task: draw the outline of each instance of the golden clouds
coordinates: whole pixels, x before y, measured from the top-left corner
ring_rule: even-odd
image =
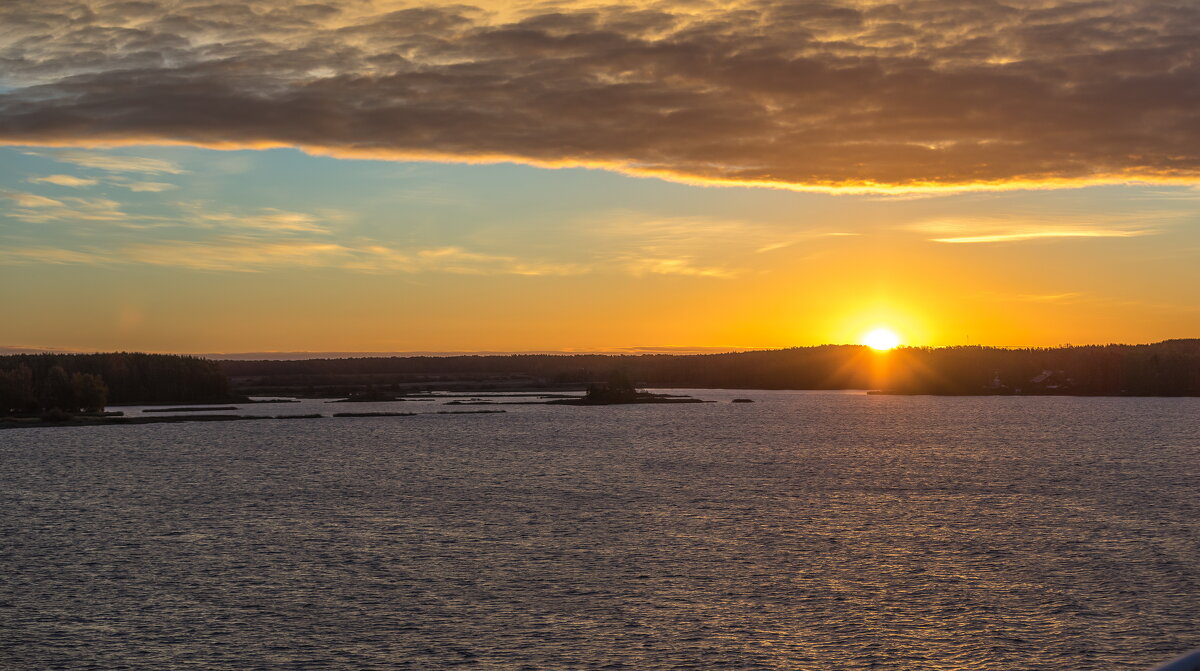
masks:
[[[515,275],[519,276],[570,275],[585,271],[575,265],[529,262],[512,257],[473,252],[455,247],[416,249],[399,249],[377,244],[345,244],[299,239],[267,239],[256,236],[231,234],[196,240],[169,240],[80,249],[39,246],[11,246],[0,251],[0,265],[30,264],[69,264],[103,266],[137,264],[194,270],[251,273],[300,268],[328,268],[367,273],[439,273],[461,275]]]
[[[81,178],[76,176],[59,174],[30,178],[28,181],[32,183],[45,183],[60,186],[77,188],[96,185],[99,181],[89,178]]]
[[[1171,224],[1176,217],[1165,217],[1146,214],[1134,221],[1112,216],[1097,215],[1083,219],[1063,216],[1042,219],[1025,217],[999,218],[972,217],[968,216],[925,221],[908,227],[911,230],[929,235],[932,242],[960,244],[1014,242],[1045,239],[1068,238],[1128,238],[1158,233],[1156,229],[1146,227],[1147,223]]]
[[[212,6],[187,3],[92,3],[55,1],[0,7],[8,90],[0,96],[0,141],[11,144],[90,145],[148,142],[224,147],[294,146],[339,156],[460,161],[516,161],[547,166],[586,165],[691,182],[825,189],[928,189],[1055,185],[1134,180],[1195,181],[1200,173],[1200,7],[1157,0],[1092,2],[896,3],[761,1],[708,6],[657,4],[647,10],[621,5],[566,5],[539,13],[494,13],[458,5],[387,9],[356,3],[300,6],[271,2]]]

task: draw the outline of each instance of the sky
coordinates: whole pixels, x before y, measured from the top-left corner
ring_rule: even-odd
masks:
[[[0,348],[207,353],[262,352],[709,351],[857,342],[876,327],[894,330],[904,344],[1028,346],[1154,341],[1200,335],[1200,10],[1196,2],[1023,0],[1006,2],[864,1],[417,4],[343,0],[328,3],[42,0],[0,4],[0,341]]]

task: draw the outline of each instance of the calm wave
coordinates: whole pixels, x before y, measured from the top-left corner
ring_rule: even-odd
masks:
[[[860,394],[702,391],[696,395],[721,403],[689,406],[562,407],[507,406],[508,414],[184,424],[23,430],[0,432],[0,669],[437,669],[460,665],[491,669],[1140,670],[1200,644],[1200,399],[880,397]],[[330,413],[335,406],[309,402],[268,407],[271,414]],[[427,412],[442,406],[413,402],[379,407]]]

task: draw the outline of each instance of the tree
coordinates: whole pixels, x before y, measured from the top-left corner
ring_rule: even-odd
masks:
[[[588,386],[585,398],[587,401],[605,403],[626,403],[635,401],[638,397],[638,393],[633,383],[627,375],[620,371],[614,370],[609,375],[607,383],[595,383]]]
[[[106,405],[108,389],[103,380],[97,375],[81,373],[75,373],[72,377],[72,385],[74,389],[76,403],[78,408],[86,412],[102,412]]]
[[[75,387],[71,377],[62,366],[55,365],[49,370],[41,385],[40,402],[41,408],[46,410],[57,409],[68,412],[72,411],[78,408],[75,392]]]
[[[32,370],[26,365],[22,364],[16,368],[6,371],[0,371],[0,412],[6,413],[11,412],[24,413],[33,411],[37,406],[37,401]]]

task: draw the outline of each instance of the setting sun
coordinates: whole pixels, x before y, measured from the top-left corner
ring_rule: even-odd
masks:
[[[893,349],[900,344],[900,338],[895,332],[885,328],[877,328],[866,334],[863,338],[862,343],[876,350],[888,350]]]

